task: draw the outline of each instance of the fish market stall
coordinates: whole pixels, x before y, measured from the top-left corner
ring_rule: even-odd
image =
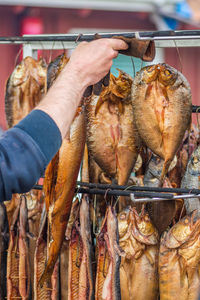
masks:
[[[200,106],[192,106],[192,91],[186,77],[179,71],[165,63],[152,63],[141,68],[133,78],[123,70],[118,70],[118,77],[111,73],[104,80],[100,87],[96,85],[85,92],[70,129],[59,150],[46,169],[42,184],[37,183],[29,193],[21,195],[13,195],[12,200],[1,205],[1,256],[0,299],[51,299],[142,300],[172,299],[197,300],[200,286],[200,190],[199,186],[200,166],[200,125],[191,124],[192,113],[200,113]],[[65,51],[48,64],[42,58],[38,59],[37,50],[73,49],[82,41],[91,41],[96,37],[92,34],[71,34],[15,37],[0,37],[0,43],[23,44],[23,59],[13,72],[7,81],[5,98],[6,116],[9,127],[13,126],[33,109],[50,87],[68,61]],[[152,61],[158,48],[175,47],[200,47],[200,31],[195,31],[168,31],[115,33],[99,33],[97,38],[119,36],[132,44],[135,56],[145,61]],[[143,46],[143,53],[134,50],[138,44]]]

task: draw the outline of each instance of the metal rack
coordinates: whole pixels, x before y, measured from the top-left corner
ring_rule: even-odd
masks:
[[[168,200],[173,200],[181,198],[200,198],[200,190],[196,189],[188,190],[190,189],[172,188],[158,188],[135,186],[124,186],[101,184],[85,183],[77,181],[76,193],[82,193],[108,195],[119,196],[129,196],[133,202],[150,202]],[[23,57],[30,56],[37,58],[37,50],[48,50],[71,49],[75,48],[80,41],[92,41],[94,38],[94,33],[88,33],[86,34],[68,34],[34,35],[26,35],[22,37],[0,37],[0,44],[23,44]],[[142,40],[154,40],[156,48],[187,47],[200,47],[200,30],[186,30],[184,31],[160,31],[138,32],[124,32],[102,33],[97,33],[103,38],[110,38],[116,36],[122,36],[130,38],[136,38]],[[192,112],[200,113],[200,106],[193,106]],[[42,185],[35,185],[34,189],[42,189]],[[178,193],[179,195],[174,195],[174,193]]]

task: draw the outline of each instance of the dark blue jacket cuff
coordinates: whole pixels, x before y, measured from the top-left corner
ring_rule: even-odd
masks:
[[[23,130],[32,137],[32,139],[36,142],[43,153],[46,159],[46,160],[48,164],[55,154],[59,149],[61,145],[62,141],[62,139],[60,131],[53,119],[50,116],[44,112],[40,110],[33,110],[30,114],[26,116],[23,120],[18,123],[15,127]]]

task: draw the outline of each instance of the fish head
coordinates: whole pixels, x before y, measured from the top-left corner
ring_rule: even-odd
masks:
[[[191,238],[193,238],[198,233],[199,235],[200,231],[200,219],[197,215],[197,211],[196,210],[191,213],[191,214],[186,216],[183,218],[170,229],[166,236],[165,241],[165,245],[169,248],[177,248],[179,247],[186,242]]]
[[[123,211],[118,214],[118,224],[119,236],[120,238],[124,236],[126,233],[128,229],[129,216],[130,212],[129,208],[125,208]]]
[[[140,214],[138,214],[135,208],[133,208],[131,209],[131,213],[133,225],[133,235],[136,239],[142,243],[150,245],[154,245],[158,243],[158,232],[151,220],[148,213],[145,209],[144,204]]]
[[[189,161],[187,169],[190,174],[193,175],[199,176],[200,174],[200,147],[198,147],[193,153]]]
[[[119,69],[116,69],[120,72],[119,73],[118,77],[116,77],[112,74],[110,74],[109,92],[122,99],[126,99],[130,96],[131,92],[131,88],[133,80],[130,75]]]
[[[178,72],[174,69],[168,65],[166,64],[158,64],[159,74],[158,78],[159,82],[165,86],[172,86],[176,81],[178,77]]]
[[[159,72],[158,65],[149,65],[151,66],[144,67],[141,71],[141,76],[142,76],[141,78],[144,83],[149,83],[156,80],[158,76]]]

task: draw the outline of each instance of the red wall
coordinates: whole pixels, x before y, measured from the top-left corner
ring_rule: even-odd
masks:
[[[67,33],[72,28],[99,28],[107,28],[115,30],[119,29],[128,30],[156,30],[153,24],[149,20],[148,15],[144,13],[127,13],[80,10],[52,9],[43,8],[39,9],[29,9],[28,14],[38,16],[43,20],[44,26],[44,33]],[[194,104],[200,104],[198,98],[200,86],[198,81],[200,70],[200,62],[199,58],[200,52],[200,48],[185,48],[179,50],[181,57],[183,74],[187,77],[191,85]],[[5,129],[6,127],[4,108],[4,103],[5,83],[8,77],[14,69],[16,57],[19,50],[19,46],[13,45],[0,45],[0,64],[1,68],[0,77],[1,81],[0,96],[0,126]],[[0,36],[15,36],[19,35],[20,19],[22,16],[16,13],[17,12],[16,8],[0,6]],[[176,49],[166,49],[166,63],[167,63],[181,70],[181,66]],[[44,56],[48,59],[50,56],[50,51],[45,51]]]

